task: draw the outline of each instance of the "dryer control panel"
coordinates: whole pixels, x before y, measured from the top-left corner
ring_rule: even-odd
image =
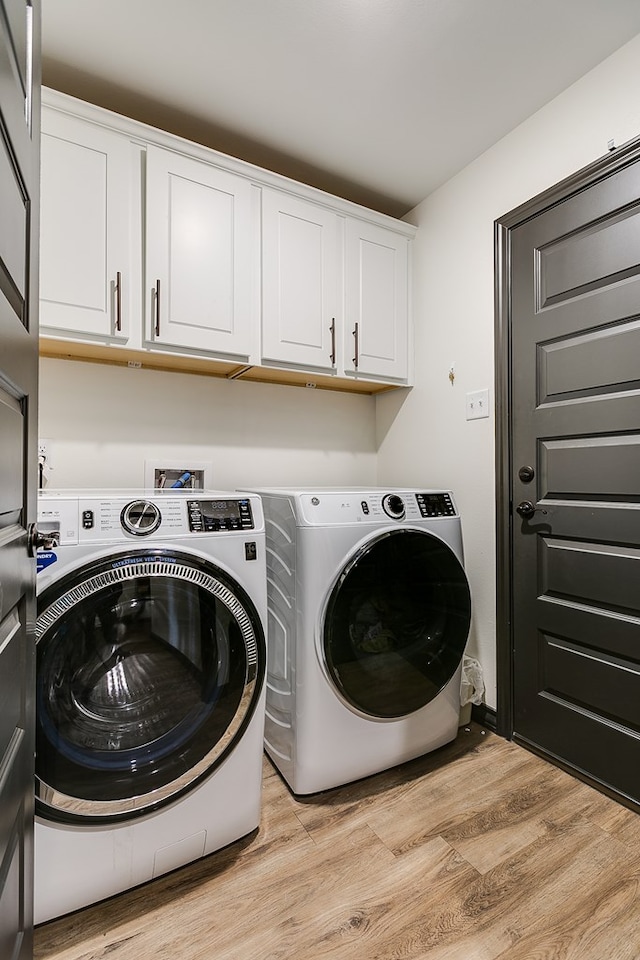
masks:
[[[454,516],[456,511],[449,493],[417,493],[416,498],[421,515],[426,517]]]
[[[421,491],[400,489],[390,490],[364,490],[324,491],[320,488],[317,493],[301,492],[296,499],[304,522],[316,525],[349,523],[414,522],[423,520],[456,517],[457,513],[451,493],[447,491]]]

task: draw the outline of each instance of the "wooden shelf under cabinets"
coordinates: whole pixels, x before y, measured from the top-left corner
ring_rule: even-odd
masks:
[[[40,337],[40,357],[98,363],[140,369],[184,373],[234,380],[242,380],[314,389],[354,393],[362,395],[373,395],[399,388],[392,384],[334,377],[326,375],[261,366],[243,365],[235,362],[191,356],[168,354],[146,350],[138,350],[104,344],[76,343],[44,337]]]

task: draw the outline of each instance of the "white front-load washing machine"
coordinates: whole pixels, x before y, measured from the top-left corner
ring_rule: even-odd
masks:
[[[161,492],[123,491],[63,491],[41,494],[38,509],[38,536],[49,541],[38,551],[38,589],[36,719],[35,919],[37,924],[123,891],[208,854],[254,831],[260,819],[266,654],[266,599],[264,521],[259,496],[210,491],[173,491]]]
[[[470,589],[463,565],[461,522],[451,493],[434,490],[317,489],[260,489],[265,517],[267,557],[268,653],[265,749],[295,794],[309,794],[362,778],[428,752],[456,738],[459,720],[461,667],[471,619]]]

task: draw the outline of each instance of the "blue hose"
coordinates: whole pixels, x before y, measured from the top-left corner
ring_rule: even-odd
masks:
[[[180,488],[185,486],[192,476],[191,472],[187,471],[180,476],[171,486],[171,488]]]

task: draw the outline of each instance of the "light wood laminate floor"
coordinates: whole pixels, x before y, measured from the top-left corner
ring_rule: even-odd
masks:
[[[338,960],[638,960],[640,956],[640,817],[523,749],[471,723],[450,746],[382,774],[303,800],[295,799],[265,759],[264,810],[260,830],[224,850],[144,886],[36,929],[36,960]]]

